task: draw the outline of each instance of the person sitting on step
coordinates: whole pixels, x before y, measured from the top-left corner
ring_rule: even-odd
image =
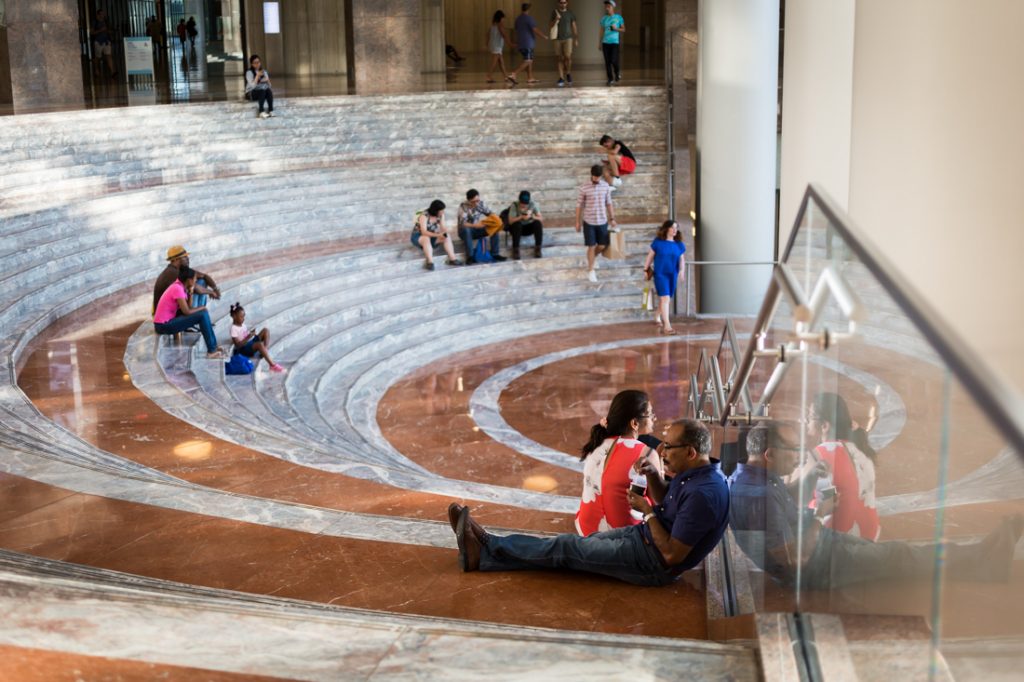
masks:
[[[197,326],[204,339],[208,351],[207,358],[214,359],[223,357],[223,353],[218,349],[215,336],[209,314],[205,306],[193,308],[188,303],[198,273],[183,265],[178,271],[178,278],[162,294],[157,304],[153,318],[156,334],[175,334]]]
[[[230,308],[230,313],[232,320],[230,331],[233,347],[232,355],[242,355],[250,359],[258,354],[257,363],[260,356],[267,361],[272,372],[279,373],[286,372],[285,368],[273,361],[267,350],[270,340],[270,334],[267,328],[251,332],[245,323],[246,313],[240,302],[236,302]]]
[[[418,213],[410,238],[412,244],[422,249],[425,259],[424,268],[428,270],[434,270],[433,251],[437,244],[440,239],[448,257],[446,263],[450,265],[458,266],[464,264],[456,258],[451,237],[444,223],[444,213],[446,206],[442,200],[435,199],[425,211]]]
[[[620,187],[622,183],[621,176],[628,175],[634,173],[637,164],[636,159],[632,152],[622,141],[616,140],[608,135],[603,135],[598,142],[606,154],[606,159],[603,163],[604,167],[604,180],[614,187]]]
[[[502,212],[501,217],[507,231],[511,233],[512,239],[512,252],[511,256],[513,260],[520,260],[520,243],[523,235],[533,235],[535,240],[534,255],[538,258],[542,257],[543,231],[542,215],[536,203],[532,201],[530,191],[524,190],[519,193],[518,201],[514,202]]]
[[[494,214],[484,203],[477,189],[469,189],[466,194],[466,201],[460,204],[457,216],[458,233],[465,246],[467,264],[474,264],[476,260],[473,254],[474,240],[489,238],[490,256],[495,261],[504,261],[507,259],[500,255],[500,220],[498,216],[494,216],[498,226],[497,230],[490,229],[485,222],[485,218]]]
[[[154,286],[152,312],[156,311],[157,304],[165,290],[178,279],[179,267],[190,267],[190,255],[182,245],[176,245],[169,248],[166,255],[168,264],[158,277]],[[221,293],[213,277],[205,273],[196,271],[196,281],[191,300],[191,306],[197,308],[206,306],[209,298],[220,299]]]
[[[245,71],[245,93],[247,98],[258,103],[257,117],[262,118],[274,117],[274,106],[272,89],[268,71],[263,67],[259,55],[252,55],[250,59],[250,68]],[[265,105],[268,110],[264,111]]]

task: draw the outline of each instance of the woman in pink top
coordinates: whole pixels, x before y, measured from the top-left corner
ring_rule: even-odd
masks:
[[[640,520],[632,516],[627,494],[634,467],[640,459],[648,457],[660,472],[661,460],[648,446],[638,440],[639,435],[651,433],[655,418],[647,393],[635,390],[625,390],[617,394],[613,399],[606,418],[591,428],[590,440],[581,449],[584,466],[584,479],[580,505],[575,521],[577,532],[584,536],[597,532],[639,524]]]
[[[828,465],[831,475],[831,485],[826,479],[824,485],[820,482],[813,505],[821,509],[820,514],[824,515],[824,525],[838,532],[847,533],[875,542],[880,534],[880,518],[876,507],[875,486],[876,475],[874,461],[877,453],[868,444],[866,432],[862,429],[854,429],[848,406],[840,396],[834,393],[824,392],[818,394],[810,406],[808,413],[808,434],[821,443],[814,449],[817,457]]]
[[[196,277],[195,271],[185,266],[179,268],[178,279],[167,288],[159,299],[153,319],[156,334],[174,334],[198,326],[202,334],[208,350],[207,358],[214,359],[223,357],[222,352],[217,348],[216,339],[208,312],[205,306],[194,308],[190,307],[189,302]]]

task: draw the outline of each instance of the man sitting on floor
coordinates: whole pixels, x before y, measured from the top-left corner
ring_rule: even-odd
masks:
[[[189,254],[183,246],[177,245],[167,250],[167,258],[168,264],[155,281],[153,300],[153,311],[156,311],[157,304],[165,290],[178,279],[179,267],[190,267]],[[208,297],[220,299],[220,291],[216,283],[210,275],[196,271],[197,278],[191,301],[191,307],[196,308],[207,306]]]
[[[469,508],[453,503],[448,510],[449,520],[456,534],[462,571],[489,571],[565,569],[597,573],[638,585],[657,586],[672,584],[684,571],[696,567],[719,543],[728,522],[729,496],[727,484],[710,462],[711,434],[701,422],[685,419],[671,424],[658,450],[673,478],[667,482],[646,459],[641,469],[648,479],[647,495],[658,503],[653,508],[643,496],[629,492],[630,506],[644,514],[643,524],[594,533],[585,537],[572,533],[545,538],[519,534],[504,536],[492,535],[470,518]]]
[[[732,512],[730,520],[739,545],[752,561],[781,583],[795,586],[798,565],[801,569],[801,585],[811,589],[830,589],[858,583],[890,581],[911,578],[930,578],[935,570],[937,543],[875,542],[835,531],[822,525],[815,510],[799,506],[792,495],[802,483],[801,476],[791,476],[796,467],[799,451],[789,427],[779,422],[767,422],[754,427],[747,436],[747,461],[738,465],[731,479]],[[1015,546],[1024,528],[1024,518],[1008,517],[982,541],[971,544],[947,543],[944,549],[946,569],[950,577],[973,580],[1004,580],[1008,578]]]
[[[466,194],[466,201],[460,204],[457,215],[457,225],[459,235],[465,245],[467,264],[472,264],[476,262],[473,252],[474,240],[481,239],[489,237],[489,241],[491,258],[495,261],[505,261],[506,257],[500,256],[500,228],[489,235],[487,227],[484,222],[485,216],[490,216],[494,213],[485,205],[477,189],[469,189]]]
[[[536,203],[531,200],[531,195],[529,191],[524,190],[519,193],[518,201],[514,202],[501,213],[502,220],[512,237],[512,260],[521,260],[520,243],[523,235],[533,235],[535,243],[534,254],[536,258],[542,258],[543,230],[543,217]]]

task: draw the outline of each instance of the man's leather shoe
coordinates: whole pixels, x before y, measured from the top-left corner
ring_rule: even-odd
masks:
[[[542,256],[542,247],[540,246],[535,246],[534,253],[535,258],[541,258]]]
[[[511,256],[513,260],[521,260],[520,249],[518,248],[513,248],[511,252]]]
[[[481,547],[481,543],[471,527],[468,508],[462,507],[456,526],[456,536],[459,552],[458,559],[463,572],[470,572],[479,570]]]
[[[492,254],[492,259],[496,262],[503,262],[507,260],[507,257],[495,254],[493,256]]]
[[[449,506],[447,512],[449,522],[453,532],[457,532],[457,526],[463,507],[457,503],[452,502]]]

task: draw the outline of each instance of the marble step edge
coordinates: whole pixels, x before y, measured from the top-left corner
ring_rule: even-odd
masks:
[[[418,627],[433,632],[480,632],[527,641],[560,641],[626,645],[632,648],[665,648],[675,651],[724,655],[749,652],[749,646],[670,638],[575,631],[498,624],[481,621],[392,613],[193,585],[21,554],[7,550],[0,550],[0,580],[8,583],[16,581],[29,586],[42,582],[73,598],[124,601],[145,605],[166,603],[218,609],[240,614],[253,613],[272,616],[285,621],[296,619],[306,620],[341,619],[373,627]]]

